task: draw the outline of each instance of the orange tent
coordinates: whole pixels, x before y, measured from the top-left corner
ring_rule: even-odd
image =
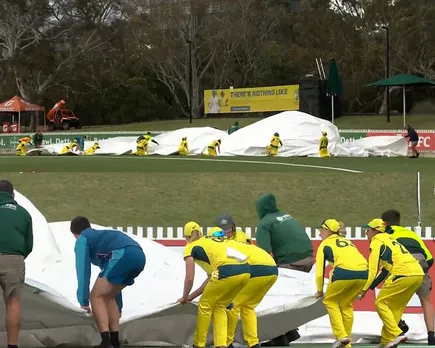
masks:
[[[13,98],[0,104],[0,112],[7,112],[18,113],[18,125],[21,126],[21,112],[34,112],[41,111],[45,113],[45,107],[33,104],[22,98],[18,96],[14,96]],[[14,116],[12,116],[12,122],[14,122]],[[45,114],[44,116],[44,125],[45,123]]]
[[[7,101],[0,104],[0,112],[19,112],[36,111],[40,111],[44,112],[45,110],[46,109],[42,106],[38,106],[40,105],[33,104],[18,96],[14,96],[14,97]]]

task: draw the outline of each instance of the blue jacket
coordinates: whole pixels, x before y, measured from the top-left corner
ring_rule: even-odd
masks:
[[[79,145],[80,146],[80,150],[83,151],[84,149],[84,145],[85,141],[83,137],[79,136],[75,137],[75,139]]]
[[[91,264],[99,267],[103,270],[110,259],[113,250],[124,248],[128,246],[133,246],[140,247],[139,244],[123,232],[112,230],[96,230],[89,227],[81,233],[75,244],[76,271],[78,284],[77,295],[77,299],[81,306],[89,306],[89,291],[91,271]],[[122,306],[122,294],[120,293],[116,298],[118,306],[121,312]]]

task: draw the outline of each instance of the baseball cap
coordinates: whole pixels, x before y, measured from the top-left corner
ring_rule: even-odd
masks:
[[[207,232],[207,236],[210,237],[224,237],[225,234],[221,227],[216,226],[216,227],[209,228],[211,229]]]
[[[228,214],[224,213],[217,217],[216,223],[217,227],[219,227],[224,230],[228,229],[233,227],[234,223],[234,221],[232,217]]]
[[[14,188],[11,182],[7,180],[0,180],[0,192],[5,192],[11,194],[15,193],[14,192]]]
[[[382,233],[386,232],[387,224],[386,222],[379,218],[375,218],[368,223],[363,225],[362,227],[365,228],[371,228],[376,230]]]
[[[338,233],[340,229],[340,223],[335,219],[327,219],[321,224],[321,228],[325,228],[329,230],[333,233]]]
[[[184,227],[184,235],[188,237],[190,237],[195,230],[201,233],[201,230],[199,224],[193,221],[186,223]]]

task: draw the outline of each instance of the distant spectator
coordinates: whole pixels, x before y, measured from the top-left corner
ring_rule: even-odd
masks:
[[[29,213],[15,201],[14,189],[12,183],[6,180],[0,180],[0,224],[1,228],[0,239],[0,285],[3,291],[3,296],[6,309],[6,327],[8,348],[17,348],[20,329],[21,313],[21,308],[20,299],[25,277],[25,259],[31,252],[33,248],[33,240],[32,219]]]
[[[40,148],[43,142],[43,135],[41,131],[39,129],[33,136],[33,144],[35,147],[36,148]]]
[[[405,138],[409,138],[409,140],[411,144],[411,148],[413,155],[410,157],[413,158],[418,158],[420,154],[417,150],[416,147],[418,145],[419,139],[418,133],[415,131],[416,130],[409,125],[407,127],[407,135],[405,135]]]
[[[227,131],[229,135],[235,132],[239,129],[239,125],[238,121],[235,121],[233,125],[227,130],[229,131]]]

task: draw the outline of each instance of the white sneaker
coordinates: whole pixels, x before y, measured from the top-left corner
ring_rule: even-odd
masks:
[[[405,343],[407,341],[407,337],[404,335],[400,335],[402,336],[399,336],[394,340],[386,345],[385,346],[384,348],[395,348],[400,344]]]
[[[332,348],[340,348],[344,347],[350,343],[351,341],[351,339],[347,337],[346,337],[339,340],[335,341],[333,345],[332,344]]]

